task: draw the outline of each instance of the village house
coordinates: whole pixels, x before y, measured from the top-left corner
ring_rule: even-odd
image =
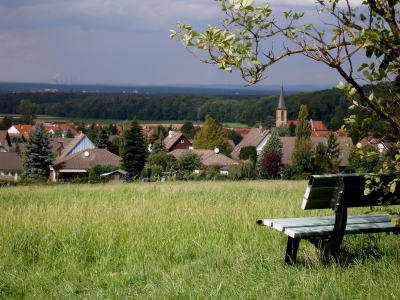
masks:
[[[202,165],[206,167],[209,166],[229,166],[237,162],[221,153],[220,154],[218,150],[200,149],[177,149],[173,151],[169,154],[174,155],[178,160],[181,155],[187,151],[191,151],[200,157]],[[199,170],[195,170],[195,173],[199,173]]]
[[[111,172],[101,174],[100,177],[101,178],[103,179],[106,178],[110,181],[108,182],[124,182],[128,175],[128,172],[124,170],[119,169]]]
[[[52,181],[63,180],[71,180],[80,177],[84,177],[88,175],[87,171],[91,169],[95,164],[102,165],[111,165],[117,167],[121,165],[122,158],[104,149],[96,148],[92,149],[85,149],[66,156],[61,156],[56,159],[50,167],[50,178]]]
[[[168,135],[163,141],[167,151],[170,152],[180,149],[187,149],[192,145],[190,141],[185,137],[183,133],[174,131],[169,131]]]
[[[69,126],[71,125],[65,124],[45,124],[45,130],[49,132],[52,135],[56,135],[54,134],[60,133],[62,138],[63,138],[67,136],[68,129],[74,136],[76,136],[80,133],[73,128]]]
[[[0,178],[3,179],[8,179],[17,180],[20,178],[22,170],[22,160],[20,156],[15,152],[0,152]]]
[[[81,133],[80,134],[76,136],[66,145],[61,145],[62,150],[60,156],[59,154],[59,158],[61,158],[89,149],[93,149],[96,147],[93,143],[85,134]],[[60,138],[61,142],[64,140]]]
[[[250,146],[254,146],[256,147],[257,155],[260,154],[262,149],[266,143],[269,138],[271,131],[264,128],[260,125],[259,128],[252,128],[238,145],[235,146],[234,149],[231,153],[231,157],[235,160],[239,160],[239,158],[240,152],[242,148]]]
[[[27,124],[21,124],[17,125],[12,125],[8,130],[10,137],[11,138],[15,137],[20,138],[24,141],[26,141],[28,138],[29,133],[34,127],[33,125]]]
[[[9,135],[7,130],[0,130],[0,152],[10,152],[10,150],[12,147],[11,139]]]

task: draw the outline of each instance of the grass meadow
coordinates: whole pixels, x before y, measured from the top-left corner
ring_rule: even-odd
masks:
[[[0,299],[395,299],[400,298],[400,241],[398,236],[385,234],[345,236],[339,265],[323,266],[314,247],[306,241],[301,242],[296,267],[287,266],[283,263],[286,244],[285,235],[270,228],[257,226],[255,220],[262,218],[329,215],[331,211],[302,211],[300,207],[307,181],[244,181],[240,182],[179,182],[82,185],[19,186],[0,188]]]

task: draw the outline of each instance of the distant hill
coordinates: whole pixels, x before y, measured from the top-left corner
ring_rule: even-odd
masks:
[[[266,96],[278,94],[281,88],[279,85],[257,85],[245,87],[244,85],[214,84],[216,85],[108,85],[62,84],[40,83],[0,82],[0,93],[17,93],[40,92],[57,92],[78,93],[101,94],[115,95],[128,94],[168,95],[190,94],[191,95],[245,95]],[[322,90],[331,88],[334,86],[322,85],[284,85],[285,94],[300,92],[309,92]]]

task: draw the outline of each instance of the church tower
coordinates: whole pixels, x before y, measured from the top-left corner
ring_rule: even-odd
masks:
[[[278,106],[276,112],[276,127],[278,127],[282,125],[286,126],[287,124],[287,109],[285,105],[284,93],[283,89],[283,85],[282,85],[279,99]]]

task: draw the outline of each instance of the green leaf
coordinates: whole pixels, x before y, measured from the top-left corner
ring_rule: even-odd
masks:
[[[396,182],[395,181],[391,183],[393,184],[390,185],[390,192],[393,193],[395,192],[396,188]]]

